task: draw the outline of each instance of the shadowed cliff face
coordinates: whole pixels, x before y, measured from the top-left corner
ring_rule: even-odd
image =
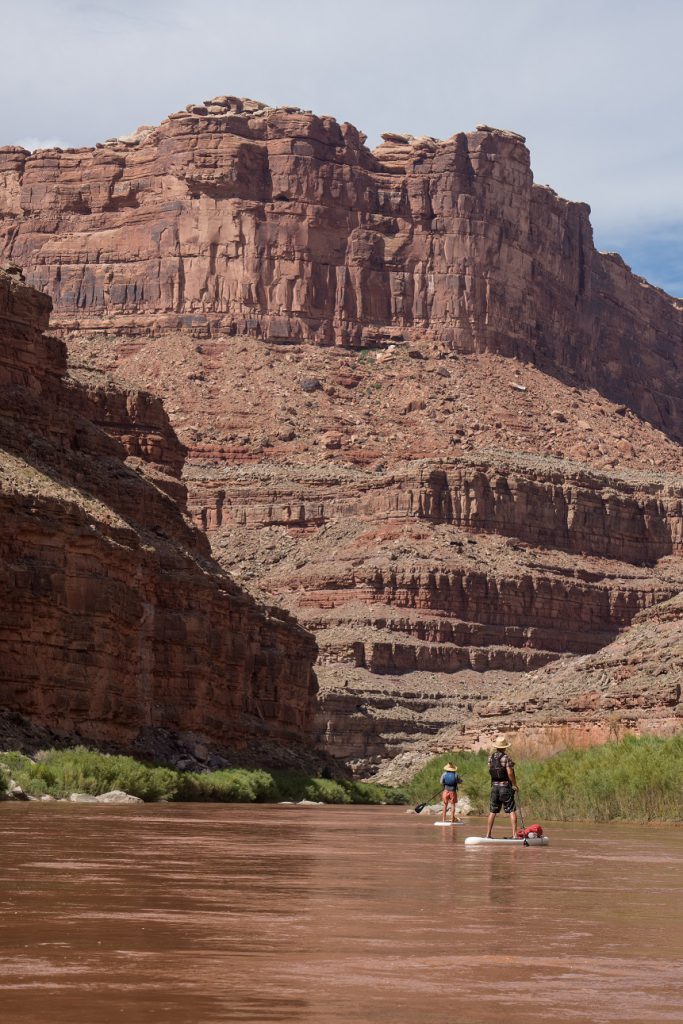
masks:
[[[3,598],[0,608],[0,704],[60,733],[129,748],[167,733],[220,747],[244,749],[254,740],[296,745],[309,740],[316,679],[311,668],[316,653],[314,639],[284,613],[260,606],[212,561],[207,540],[183,515],[186,491],[179,478],[185,455],[158,400],[145,393],[118,390],[111,385],[88,388],[67,376],[64,343],[41,334],[48,321],[50,300],[0,271],[0,576]]]
[[[573,382],[588,384],[679,439],[683,439],[683,306],[633,275],[618,257],[595,252],[586,204],[566,202],[549,189],[533,185],[528,151],[521,136],[485,127],[444,140],[390,135],[373,154],[363,146],[363,136],[350,125],[290,108],[272,109],[255,102],[221,97],[172,115],[158,127],[90,149],[30,153],[11,147],[0,150],[0,253],[22,264],[31,282],[54,297],[55,324],[67,328],[158,332],[171,329],[250,335],[273,341],[300,339],[349,347],[393,340],[426,341],[461,352],[490,352],[521,358]]]

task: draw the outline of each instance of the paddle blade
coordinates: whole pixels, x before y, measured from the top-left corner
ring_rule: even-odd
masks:
[[[427,801],[416,805],[414,809],[416,813],[420,813],[426,807],[435,802],[440,794],[440,793],[434,796],[431,801]]]

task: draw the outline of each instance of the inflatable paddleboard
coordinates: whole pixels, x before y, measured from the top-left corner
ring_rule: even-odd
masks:
[[[487,845],[492,844],[512,846],[522,846],[526,845],[533,846],[545,846],[549,845],[549,840],[547,836],[537,837],[531,836],[527,838],[526,843],[524,839],[510,838],[490,838],[478,836],[469,836],[464,839],[465,845]]]
[[[446,821],[447,822],[441,821],[437,821],[433,823],[435,827],[449,827],[453,825],[457,826],[458,825],[463,825],[466,823],[463,821],[458,821],[454,822]]]

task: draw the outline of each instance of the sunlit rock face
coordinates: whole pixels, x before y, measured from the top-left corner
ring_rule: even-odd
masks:
[[[222,96],[171,115],[164,123],[88,149],[28,152],[15,147],[0,148],[0,252],[21,264],[30,282],[53,297],[56,325],[67,328],[161,332],[177,328],[352,346],[388,339],[431,340],[460,352],[493,352],[517,357],[592,385],[678,438],[683,438],[683,306],[630,272],[618,256],[595,252],[586,204],[569,202],[533,183],[529,154],[521,136],[483,126],[445,140],[389,134],[373,153],[354,126],[293,108],[269,108],[254,101]]]

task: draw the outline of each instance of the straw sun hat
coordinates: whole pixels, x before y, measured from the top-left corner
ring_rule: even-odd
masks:
[[[444,771],[457,771],[457,766],[453,765],[450,761],[448,763],[444,765],[443,770]]]
[[[505,734],[499,734],[494,741],[494,745],[496,749],[502,749],[506,748],[510,745]]]

